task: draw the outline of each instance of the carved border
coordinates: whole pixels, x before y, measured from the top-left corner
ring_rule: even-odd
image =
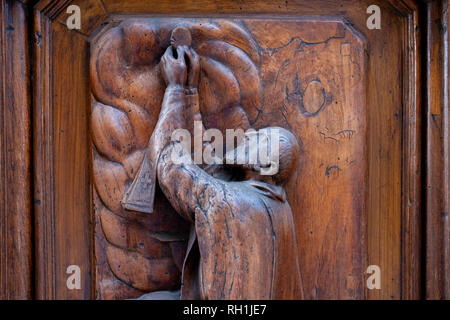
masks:
[[[64,278],[66,265],[62,266],[57,255],[61,255],[62,242],[61,228],[68,228],[68,221],[57,215],[58,198],[56,199],[55,181],[57,181],[55,159],[56,139],[54,126],[56,122],[54,106],[55,102],[53,60],[54,48],[53,39],[55,35],[53,31],[57,18],[64,9],[74,1],[68,0],[43,0],[36,4],[33,11],[34,17],[33,49],[34,55],[33,59],[34,63],[33,68],[34,82],[33,93],[34,97],[33,106],[33,118],[34,132],[33,139],[34,151],[34,212],[35,234],[35,297],[39,299],[84,298],[94,296],[91,285],[94,273],[92,270],[93,252],[92,241],[83,244],[89,248],[80,246],[78,252],[89,250],[89,263],[85,260],[81,260],[80,268],[84,271],[86,282],[82,280],[84,287],[80,290],[71,291],[69,295],[67,290]],[[91,215],[88,221],[83,221],[83,225],[87,230],[89,238],[93,237]],[[69,243],[76,245],[74,237],[69,237]],[[92,213],[92,202],[88,203]],[[80,263],[70,261],[63,262]]]
[[[449,189],[450,177],[450,164],[449,153],[450,149],[449,122],[449,82],[448,27],[449,19],[448,14],[449,4],[447,0],[435,0],[427,3],[425,12],[427,19],[426,31],[427,35],[426,50],[426,76],[425,97],[426,136],[427,143],[425,155],[426,163],[425,172],[425,230],[426,234],[425,251],[425,286],[424,299],[450,299],[450,222],[448,218],[450,199]]]
[[[29,48],[27,43],[28,33],[28,24],[26,18],[27,5],[17,1],[10,1],[0,0],[0,7],[0,172],[0,299],[27,299],[32,298],[32,239],[31,179],[30,140],[31,121],[30,112]]]
[[[419,55],[421,51],[421,37],[419,25],[419,6],[416,1],[408,0],[390,0],[391,4],[405,20],[403,51],[406,55],[403,65],[403,134],[402,187],[402,207],[401,256],[402,265],[401,270],[401,299],[421,299],[421,292],[422,236],[422,105],[421,101],[422,97],[420,85],[421,81],[421,60]]]
[[[34,139],[35,189],[36,263],[37,267],[36,282],[36,297],[46,299],[56,298],[55,251],[55,232],[53,167],[53,122],[51,54],[51,24],[61,11],[70,4],[72,0],[42,0],[35,6],[34,63],[34,126],[35,132]],[[421,130],[422,126],[421,91],[419,87],[421,82],[420,59],[417,54],[420,50],[420,34],[415,32],[419,22],[417,1],[409,0],[388,0],[401,16],[406,20],[405,31],[404,52],[410,52],[403,66],[404,71],[403,142],[402,203],[402,272],[405,276],[401,279],[402,287],[402,298],[420,298],[421,286],[421,252],[422,190],[422,174],[421,169],[422,141]]]

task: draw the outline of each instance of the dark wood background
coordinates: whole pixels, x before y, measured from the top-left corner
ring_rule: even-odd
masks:
[[[450,245],[448,215],[449,193],[448,72],[448,1],[439,0],[431,1],[394,0],[390,1],[301,1],[176,1],[162,0],[153,5],[146,1],[77,0],[73,1],[0,1],[0,137],[1,141],[0,176],[0,299],[87,299],[95,297],[93,241],[92,193],[90,166],[89,117],[90,112],[89,81],[89,38],[94,36],[103,23],[112,24],[124,14],[221,15],[236,17],[255,14],[262,16],[303,15],[334,15],[347,17],[357,30],[363,31],[368,43],[367,88],[367,189],[365,215],[366,263],[380,265],[382,269],[382,290],[366,290],[363,299],[450,299]],[[71,32],[65,25],[66,9],[69,4],[78,4],[83,12],[81,30]],[[367,32],[365,9],[372,4],[380,5],[382,12],[382,30]],[[82,290],[67,291],[65,267],[75,263],[82,268]],[[339,285],[332,285],[322,298],[342,298]],[[312,282],[326,283],[328,276],[324,271]],[[310,261],[309,268],[313,269],[317,261]]]

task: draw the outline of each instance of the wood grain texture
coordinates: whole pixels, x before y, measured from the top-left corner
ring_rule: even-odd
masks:
[[[420,299],[422,295],[422,243],[423,239],[422,228],[423,217],[422,213],[423,199],[422,181],[423,177],[422,170],[422,155],[423,127],[422,116],[423,112],[421,82],[422,77],[421,62],[421,36],[419,24],[419,7],[410,1],[405,14],[407,21],[404,32],[405,41],[403,50],[408,53],[404,60],[404,73],[406,77],[404,81],[405,90],[404,97],[403,126],[403,152],[404,156],[402,177],[403,181],[402,191],[403,195],[402,204],[402,299]]]
[[[365,229],[366,213],[367,152],[366,147],[367,132],[366,75],[366,45],[364,37],[342,21],[327,18],[322,21],[309,19],[280,23],[273,21],[246,21],[246,25],[260,45],[261,58],[261,70],[264,86],[264,105],[262,114],[255,126],[259,128],[271,125],[279,125],[292,131],[301,143],[300,165],[286,187],[289,202],[292,206],[296,226],[305,298],[310,299],[361,299],[364,295],[364,275],[367,247]],[[332,284],[333,290],[326,289]]]
[[[367,171],[368,175],[365,213],[367,217],[367,263],[364,268],[371,264],[380,265],[382,272],[382,290],[370,290],[365,293],[365,298],[381,298],[396,299],[412,295],[414,285],[403,285],[402,271],[405,266],[407,254],[416,252],[410,249],[417,240],[417,236],[406,239],[409,231],[404,226],[415,225],[404,220],[409,217],[417,219],[416,199],[412,199],[412,213],[405,213],[406,192],[417,198],[415,170],[417,166],[415,148],[411,148],[405,154],[403,140],[410,135],[411,146],[420,123],[403,114],[417,114],[419,106],[409,103],[417,93],[416,88],[412,89],[411,77],[413,65],[404,63],[412,40],[405,36],[407,28],[412,25],[408,19],[415,13],[406,15],[386,1],[343,1],[338,5],[333,1],[253,1],[238,3],[231,1],[183,1],[175,3],[168,1],[159,1],[157,7],[144,1],[111,1],[105,0],[104,12],[96,5],[92,6],[94,12],[98,12],[102,18],[105,12],[113,22],[122,14],[163,14],[180,15],[191,14],[204,15],[227,14],[227,18],[245,14],[257,14],[275,18],[279,15],[287,14],[299,16],[312,15],[344,16],[355,28],[363,33],[368,44],[366,69],[367,89],[366,93],[367,131]],[[41,207],[35,217],[41,217],[37,224],[43,232],[38,235],[38,258],[48,262],[45,272],[38,269],[42,281],[44,273],[51,279],[50,265],[56,261],[51,249],[52,240],[44,243],[43,239],[51,240],[52,223],[43,223],[54,215],[52,200],[53,171],[49,165],[52,158],[51,130],[49,126],[52,109],[47,102],[36,113],[37,136],[35,146],[37,150],[35,162],[41,173],[36,180],[44,193],[35,199],[45,199],[41,203],[47,215]],[[34,35],[40,46],[36,58],[36,79],[43,79],[36,92],[37,101],[50,101],[54,98],[49,84],[52,74],[50,66],[57,62],[49,62],[52,37],[42,37],[49,33],[42,32]],[[65,1],[41,1],[36,7],[45,17],[39,16],[36,20],[43,30],[53,22],[62,26],[61,22],[51,20],[64,13]],[[366,29],[366,8],[371,4],[379,4],[383,13],[382,31]],[[87,110],[85,97],[82,93],[79,100],[75,95],[70,97],[70,104],[78,106],[76,110]],[[327,293],[335,298],[349,293],[332,287]],[[73,55],[70,64],[88,64],[83,59]],[[325,282],[328,276],[323,270],[317,279],[310,283]],[[79,252],[91,252],[85,243],[78,247]],[[86,167],[78,166],[76,173],[84,177]],[[317,97],[312,90],[307,96],[308,101],[315,101]],[[90,147],[88,143],[73,142],[81,149]],[[318,294],[309,296],[320,298],[323,291],[317,290]],[[282,116],[279,112],[274,118],[282,122]],[[94,30],[88,30],[85,34],[91,36]],[[40,290],[51,290],[51,284]],[[312,267],[319,262],[310,262]],[[341,284],[341,289],[350,284]],[[331,143],[331,139],[326,139],[326,143]],[[405,95],[404,87],[409,89]],[[410,273],[415,277],[413,268]],[[402,250],[402,243],[407,244]],[[338,173],[332,169],[331,174]],[[89,13],[86,17],[95,16]],[[418,266],[415,259],[413,265]],[[313,195],[316,200],[319,195]]]
[[[255,37],[257,67],[261,74],[264,91],[258,118],[249,117],[256,128],[277,125],[291,129],[303,146],[301,165],[287,189],[288,197],[292,203],[297,229],[306,298],[362,298],[364,294],[365,241],[366,153],[366,117],[365,46],[362,36],[339,19],[292,19],[288,21],[248,19],[234,23]],[[179,23],[194,26],[193,47],[201,54],[203,71],[199,87],[200,105],[206,128],[230,128],[226,117],[210,117],[207,112],[213,108],[218,115],[223,114],[222,109],[236,101],[251,115],[252,106],[239,99],[247,94],[246,87],[252,82],[252,77],[244,78],[239,72],[240,54],[228,49],[228,58],[219,54],[227,42],[220,46],[214,38],[210,40],[215,47],[208,50],[208,23],[217,25],[214,30],[223,26],[229,29],[233,25],[226,20],[206,21],[199,27],[185,19],[176,22],[143,19],[123,23],[123,33],[110,29],[96,44],[92,61],[94,95],[103,102],[122,106],[126,101],[121,102],[114,96],[126,94],[123,72],[110,70],[125,63],[130,71],[141,61],[123,59],[116,48],[112,57],[108,56],[108,42],[116,41],[110,34],[128,34],[133,29],[152,39],[152,32],[159,36],[156,42],[161,45],[168,42],[170,30]],[[146,127],[136,127],[133,123],[145,123],[130,116],[130,125],[127,120],[116,121],[115,127],[106,123],[115,116],[104,105],[101,113],[95,111],[101,106],[93,103],[93,129],[96,151],[108,158],[120,162],[136,159],[120,152],[136,144],[127,132],[134,132],[138,137]],[[155,85],[155,80],[148,80],[140,85],[134,80],[128,99],[139,105],[149,105],[147,95],[151,88],[132,91],[133,87],[152,86],[154,92],[160,92],[161,82],[159,78],[159,85]],[[233,96],[232,81],[226,91],[215,84],[228,83],[226,75],[215,70],[209,59],[215,63],[219,62],[232,71],[241,90],[237,92],[237,100]],[[102,176],[111,174],[115,168],[100,163],[94,167],[97,189],[102,190],[109,185]],[[120,213],[119,201],[126,182],[125,178],[114,187],[120,195],[101,196],[108,204],[113,198],[118,203],[108,205]],[[142,36],[130,35],[131,43],[121,48],[125,53],[132,52],[132,48],[146,48],[140,44]],[[156,115],[162,100],[161,96],[153,108],[147,107],[151,116]],[[164,48],[150,50],[149,58],[160,55]],[[224,29],[223,34],[216,31],[218,37],[232,41]],[[97,82],[109,84],[108,90],[100,87]],[[124,168],[131,167],[136,174],[137,168],[125,163]],[[103,68],[107,73],[97,75]],[[96,52],[102,52],[104,56],[98,56]],[[110,265],[116,259],[111,256]],[[142,67],[136,71],[145,72]],[[334,290],[328,290],[331,283]],[[239,45],[247,43],[240,40]]]
[[[33,136],[34,166],[35,173],[34,178],[35,249],[36,271],[35,275],[36,287],[35,298],[40,299],[55,299],[55,252],[54,216],[53,187],[53,133],[51,119],[51,56],[50,43],[47,39],[50,35],[50,21],[44,14],[36,9],[34,24],[34,83],[33,88],[34,92],[33,121],[35,133]]]
[[[90,155],[85,146],[89,143],[88,135],[89,131],[89,116],[88,109],[84,107],[88,104],[89,96],[88,67],[83,63],[71,63],[76,59],[83,61],[89,59],[89,49],[84,36],[70,31],[66,26],[54,24],[52,30],[52,59],[59,62],[53,64],[52,84],[53,88],[53,145],[55,225],[56,249],[56,285],[60,290],[56,292],[58,299],[74,299],[89,298],[91,294],[91,252],[85,248],[92,248],[91,197],[91,188],[89,182],[89,165]],[[63,290],[67,280],[66,268],[70,265],[78,265],[81,269],[81,290]],[[72,48],[69,55],[66,48]]]
[[[35,8],[35,79],[34,120],[36,133],[34,137],[35,165],[35,190],[36,258],[37,269],[36,278],[36,299],[85,299],[91,297],[91,239],[92,233],[90,220],[91,216],[89,173],[89,154],[86,149],[88,126],[87,109],[83,109],[89,98],[87,66],[81,62],[88,59],[88,48],[86,40],[81,34],[73,33],[59,24],[51,24],[53,15],[61,10],[57,3],[39,3]],[[66,268],[70,265],[77,265],[81,268],[82,290],[69,290],[66,286]],[[67,55],[67,47],[72,48],[71,55]]]
[[[0,169],[0,275],[0,299],[30,299],[32,295],[32,225],[31,194],[30,133],[30,62],[29,57],[27,7],[16,1],[2,1],[0,3]]]
[[[402,299],[420,299],[422,295],[422,243],[423,239],[422,230],[422,205],[422,178],[422,147],[423,135],[422,112],[421,59],[421,40],[422,35],[419,16],[419,5],[412,1],[391,1],[392,6],[404,17],[405,23],[403,33],[404,40],[403,51],[407,52],[403,60],[404,83],[403,122],[403,155],[409,155],[403,158],[402,171],[402,248]]]
[[[449,203],[449,116],[448,67],[449,62],[448,49],[448,1],[434,1],[427,4],[427,22],[426,31],[427,35],[426,52],[427,73],[426,78],[426,133],[427,137],[426,158],[426,277],[426,299],[450,299],[450,239],[449,235],[450,229],[448,217]]]

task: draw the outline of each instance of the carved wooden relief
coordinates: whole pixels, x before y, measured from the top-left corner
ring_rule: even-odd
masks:
[[[366,164],[366,119],[365,46],[363,37],[341,19],[329,18],[282,19],[212,19],[150,18],[128,19],[98,35],[91,43],[91,61],[90,68],[92,99],[91,119],[93,148],[94,198],[96,226],[95,247],[98,299],[116,299],[136,297],[148,292],[179,289],[189,235],[190,222],[180,217],[180,208],[170,200],[171,187],[154,185],[155,195],[151,213],[142,212],[138,199],[130,206],[123,206],[128,191],[142,168],[148,144],[159,117],[166,87],[159,63],[169,45],[187,45],[198,53],[201,70],[198,83],[199,109],[205,128],[232,129],[261,128],[279,126],[293,133],[300,146],[297,152],[298,164],[291,174],[284,188],[292,211],[299,262],[304,298],[328,298],[325,289],[330,283],[345,282],[340,297],[362,297],[366,246],[364,237]],[[152,187],[152,175],[140,174],[141,194]],[[202,253],[202,243],[199,239],[201,257],[219,248],[210,248]],[[296,272],[294,256],[291,261],[294,268],[285,267],[289,275]],[[182,182],[183,177],[166,174],[175,183]],[[221,284],[231,291],[236,290],[231,283]],[[290,298],[303,298],[300,289]],[[215,284],[214,274],[204,280]],[[179,201],[188,201],[186,193]]]

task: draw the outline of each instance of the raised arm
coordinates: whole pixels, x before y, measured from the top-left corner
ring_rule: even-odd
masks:
[[[150,213],[153,211],[156,177],[156,167],[159,156],[164,147],[171,141],[171,137],[174,130],[179,129],[186,128],[186,124],[185,111],[186,107],[185,86],[187,79],[187,70],[184,53],[186,49],[181,47],[175,48],[170,45],[161,59],[160,65],[161,73],[167,85],[158,121],[154,129],[151,137],[141,166],[131,186],[126,192],[122,201],[122,205],[127,209]]]
[[[162,75],[167,85],[159,117],[151,138],[149,144],[149,154],[155,161],[162,150],[170,141],[172,132],[177,129],[181,129],[186,127],[185,111],[186,107],[186,103],[185,90],[184,86],[187,80],[187,70],[182,47],[176,49],[169,47],[161,59],[160,67]],[[173,50],[177,51],[175,59]]]
[[[209,175],[192,161],[191,155],[183,149],[180,143],[175,141],[166,146],[162,152],[158,162],[157,171],[158,181],[162,191],[173,207],[181,216],[194,223],[195,214],[200,213],[206,214],[212,204],[220,202],[217,200],[225,198],[223,192],[227,189],[224,182]]]
[[[201,117],[199,105],[198,86],[200,67],[199,58],[194,50],[185,46],[176,48],[177,58],[173,56],[174,47],[169,47],[166,51],[161,60],[160,66],[162,75],[166,82],[167,86],[159,118],[149,145],[149,148],[152,153],[152,159],[156,159],[156,157],[166,145],[170,142],[172,133],[175,129],[186,129],[190,131],[193,138],[194,129],[194,121],[201,121]]]

